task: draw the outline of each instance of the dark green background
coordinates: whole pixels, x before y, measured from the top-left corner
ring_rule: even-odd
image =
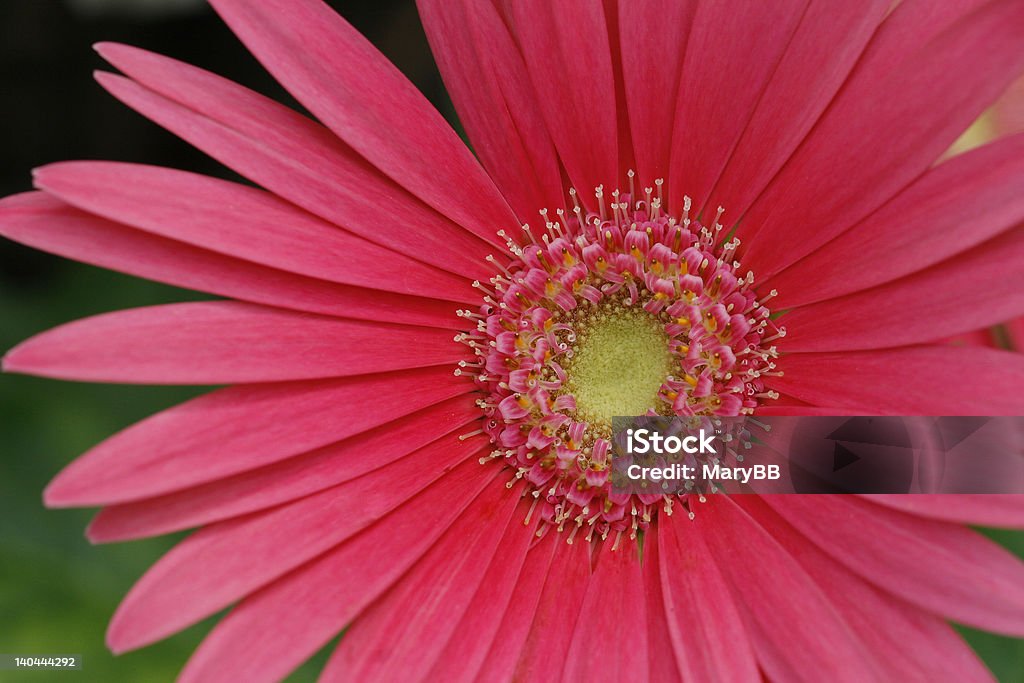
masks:
[[[171,538],[92,547],[82,534],[92,512],[79,510],[46,511],[40,502],[46,482],[75,456],[120,428],[197,393],[197,389],[73,384],[16,376],[1,376],[0,381],[0,653],[82,654],[85,669],[80,672],[0,672],[0,680],[171,681],[214,620],[209,621],[142,651],[115,658],[102,645],[106,623],[124,592],[175,539]],[[294,105],[293,101],[267,76],[207,8],[163,16],[112,14],[96,15],[72,11],[72,0],[3,0],[0,11],[0,196],[30,189],[30,168],[61,159],[110,159],[161,164],[234,179],[234,175],[114,101],[93,82],[91,71],[105,66],[89,47],[98,40],[116,40],[135,44],[203,66]],[[0,240],[0,351],[31,335],[75,318],[127,307],[199,298],[196,294],[123,276],[43,254]],[[411,2],[351,1],[332,3],[383,51],[449,116],[450,109]],[[971,632],[967,636],[1001,681],[1024,681],[1024,646],[1020,641]],[[994,536],[1024,556],[1024,534],[1001,532]],[[297,671],[293,680],[313,680],[327,653]]]

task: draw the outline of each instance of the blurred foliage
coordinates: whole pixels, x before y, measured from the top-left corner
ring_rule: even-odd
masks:
[[[0,616],[0,652],[83,655],[84,674],[3,672],[2,680],[171,681],[216,618],[141,651],[114,658],[104,647],[103,634],[113,610],[134,581],[178,539],[168,538],[92,547],[82,535],[92,511],[43,509],[40,494],[50,478],[78,454],[130,423],[200,392],[195,388],[87,385],[16,376],[0,376]],[[52,0],[6,0],[0,4],[0,114],[0,196],[30,189],[28,169],[51,161],[74,158],[107,158],[161,164],[229,177],[234,175],[110,99],[90,79],[90,70],[105,67],[89,48],[96,40],[120,40],[175,56],[228,76],[294,106],[294,102],[258,66],[208,9],[149,20],[142,14],[73,14],[73,4]],[[0,242],[0,350],[5,350],[32,334],[75,318],[121,308],[201,298],[196,294],[123,276]],[[450,117],[451,113],[411,2],[347,1],[344,14],[379,47]],[[969,640],[1002,681],[1024,681],[1024,646],[1021,641],[964,630]],[[297,681],[312,681],[326,659],[329,647],[291,677]],[[1024,534],[1000,532],[992,535],[1024,557]]]

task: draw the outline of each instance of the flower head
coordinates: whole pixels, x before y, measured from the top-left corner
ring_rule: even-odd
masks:
[[[107,636],[115,652],[144,646],[234,604],[186,665],[183,680],[277,680],[345,630],[323,675],[326,680],[920,680],[986,680],[988,672],[944,620],[1024,635],[1024,570],[1020,561],[963,523],[1024,526],[1024,505],[1018,497],[628,495],[610,488],[610,418],[617,415],[1021,413],[1024,359],[1013,353],[934,342],[1024,313],[1024,296],[1014,275],[1024,254],[1024,139],[1016,136],[935,165],[934,161],[1023,68],[1024,5],[1016,0],[835,3],[421,1],[427,35],[477,157],[397,70],[319,0],[211,1],[234,32],[319,123],[200,69],[130,47],[102,44],[99,52],[125,75],[97,74],[110,93],[263,188],[140,165],[75,161],[38,169],[35,191],[0,201],[0,232],[21,242],[98,265],[219,295],[228,300],[133,309],[75,322],[29,340],[4,357],[7,370],[91,381],[232,384],[152,417],[102,442],[59,474],[44,495],[49,506],[100,505],[89,538],[108,542],[199,527],[152,567],[122,602]]]

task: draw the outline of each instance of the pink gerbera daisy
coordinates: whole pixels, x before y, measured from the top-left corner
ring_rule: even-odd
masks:
[[[1020,414],[1024,356],[937,342],[1024,313],[1020,266],[1024,253],[1024,136],[1011,137],[935,165],[954,140],[1024,68],[1024,4],[1017,0],[697,2],[421,0],[429,40],[476,157],[412,85],[348,24],[317,0],[211,0],[233,31],[319,123],[205,71],[128,46],[101,44],[98,51],[125,76],[99,72],[98,81],[118,98],[264,189],[174,170],[121,163],[70,162],[36,170],[36,191],[0,201],[0,230],[11,239],[75,259],[228,298],[123,311],[71,323],[22,344],[3,360],[6,370],[89,381],[229,385],[140,422],[100,444],[66,468],[45,491],[50,506],[104,506],[87,533],[99,543],[198,528],[152,567],[119,606],[107,635],[114,652],[143,647],[231,606],[183,670],[182,680],[278,680],[345,630],[323,673],[324,680],[978,681],[991,675],[946,621],[1024,636],[1024,563],[963,524],[1023,526],[1024,503],[1019,497],[635,496],[613,493],[608,482],[610,416],[624,414]]]

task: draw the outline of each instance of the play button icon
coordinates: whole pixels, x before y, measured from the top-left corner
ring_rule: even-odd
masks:
[[[843,468],[848,466],[860,460],[860,457],[839,443],[836,442],[833,455],[833,466],[832,471],[837,472]]]
[[[905,493],[911,490],[914,472],[914,451],[910,435],[902,419],[897,417],[836,417],[802,420],[793,431],[788,460],[790,480],[795,491],[801,493]]]

